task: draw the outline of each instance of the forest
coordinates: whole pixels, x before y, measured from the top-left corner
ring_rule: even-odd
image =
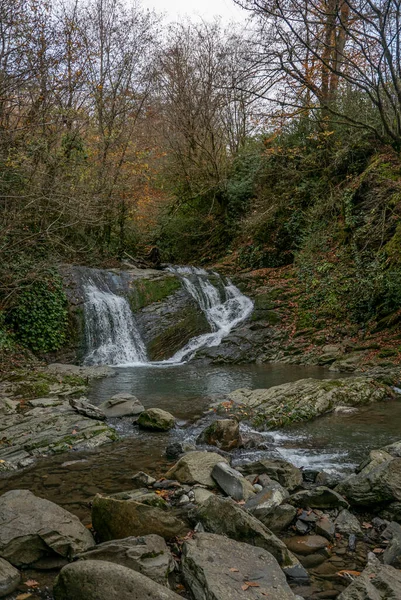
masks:
[[[38,352],[60,348],[67,334],[65,299],[54,267],[64,263],[111,267],[146,255],[156,247],[164,263],[208,265],[223,263],[229,271],[282,268],[290,264],[301,287],[304,307],[300,318],[307,327],[317,310],[323,319],[348,319],[357,327],[388,328],[399,321],[401,300],[401,189],[401,61],[400,2],[396,0],[236,0],[248,16],[245,26],[216,21],[166,24],[161,16],[140,6],[115,0],[1,0],[0,9],[0,347],[10,350],[17,342]]]

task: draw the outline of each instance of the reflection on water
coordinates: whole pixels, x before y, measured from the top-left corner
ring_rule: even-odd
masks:
[[[90,519],[89,502],[97,492],[111,493],[131,488],[130,477],[140,469],[157,476],[165,472],[168,463],[163,454],[166,447],[173,439],[186,437],[193,440],[197,433],[189,425],[180,427],[171,433],[152,434],[139,431],[133,427],[130,419],[121,421],[118,430],[126,430],[130,434],[121,441],[90,452],[72,452],[40,460],[36,465],[22,472],[0,476],[0,494],[11,489],[26,488],[67,508],[88,523]],[[119,369],[117,376],[95,382],[90,392],[90,398],[96,405],[118,392],[130,392],[136,395],[146,407],[154,406],[168,410],[180,419],[190,422],[200,416],[210,403],[211,396],[224,394],[240,387],[263,388],[306,377],[327,378],[335,375],[318,367],[303,367],[284,365],[202,367],[191,365],[183,365],[179,367],[161,368],[152,367]],[[266,433],[266,439],[270,441],[271,451],[239,451],[234,457],[235,462],[249,460],[279,452],[283,457],[302,467],[347,470],[365,457],[370,449],[379,447],[401,438],[401,400],[364,408],[355,414],[341,415],[328,415],[313,422],[295,426],[290,429]]]

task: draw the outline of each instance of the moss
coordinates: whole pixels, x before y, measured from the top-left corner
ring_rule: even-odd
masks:
[[[386,349],[382,349],[378,354],[378,355],[380,358],[384,358],[388,357],[395,356],[397,355],[399,351],[397,349],[389,348],[384,348]]]
[[[50,386],[48,382],[44,381],[26,381],[17,386],[15,391],[16,395],[25,397],[29,399],[42,397],[47,395],[50,391]]]
[[[164,360],[171,357],[177,351],[185,345],[191,338],[211,330],[204,315],[201,311],[193,307],[190,307],[180,313],[181,319],[163,331],[149,343],[147,349],[150,360]]]
[[[170,274],[156,279],[143,279],[139,281],[135,281],[135,283],[129,294],[130,305],[133,312],[137,311],[149,305],[162,300],[171,295],[179,289],[181,288],[181,281],[174,275]]]

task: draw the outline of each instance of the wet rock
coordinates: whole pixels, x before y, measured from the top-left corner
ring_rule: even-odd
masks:
[[[56,580],[54,587],[54,600],[146,600],[178,600],[182,598],[170,590],[146,577],[140,573],[126,567],[109,562],[97,560],[90,560],[86,561],[79,561],[68,565],[62,569]]]
[[[71,364],[51,363],[45,369],[52,374],[64,376],[67,375],[71,375],[83,378],[88,380],[101,378],[115,375],[116,371],[107,366],[79,366]]]
[[[348,548],[351,552],[355,552],[356,548],[356,535],[354,534],[350,534],[348,540]]]
[[[206,444],[215,446],[225,451],[229,451],[240,446],[242,442],[239,427],[239,422],[234,419],[223,419],[214,422],[207,427],[200,435],[197,440],[198,444],[206,443]]]
[[[157,480],[146,473],[142,471],[141,471],[132,476],[131,480],[134,486],[134,487],[138,488],[151,487],[156,481]]]
[[[256,475],[266,474],[272,479],[279,482],[283,487],[290,491],[292,491],[302,484],[303,479],[301,470],[296,467],[287,461],[280,459],[264,459],[238,467],[238,469],[245,474],[258,474]]]
[[[184,449],[182,444],[179,442],[174,442],[166,447],[165,454],[166,458],[170,460],[176,460],[184,453]]]
[[[158,408],[150,408],[141,413],[138,419],[138,425],[142,428],[154,431],[167,431],[171,429],[175,426],[175,417],[166,411]]]
[[[118,393],[98,406],[108,418],[117,417],[122,417],[135,416],[141,413],[145,410],[144,407],[136,397],[127,393]]]
[[[78,399],[70,399],[69,402],[70,405],[77,413],[92,419],[105,420],[106,416],[102,410],[89,402],[86,398],[80,398]]]
[[[225,499],[214,495],[204,502],[198,509],[197,514],[198,518],[203,525],[206,531],[226,536],[237,541],[245,542],[258,547],[263,548],[272,554],[276,559],[284,570],[299,566],[299,561],[288,550],[284,543],[280,540],[265,526],[257,519],[243,510],[230,498]]]
[[[384,456],[378,457],[371,461],[358,473],[350,476],[337,486],[336,490],[341,494],[347,497],[350,503],[354,505],[369,506],[401,500],[401,458],[394,458],[385,452]]]
[[[0,460],[4,460],[13,467],[23,467],[28,465],[27,461],[35,457],[77,449],[81,450],[92,449],[118,439],[116,432],[105,423],[79,414],[69,405],[68,401],[64,401],[61,405],[44,407],[37,407],[23,413],[4,415],[0,420],[0,437],[6,443],[0,444]]]
[[[151,494],[152,498],[143,497],[141,501],[129,499],[125,500],[98,495],[94,499],[92,507],[92,523],[101,541],[120,539],[132,536],[141,536],[155,534],[167,539],[188,533],[189,527],[185,522],[175,516],[171,510]]]
[[[276,560],[270,553],[261,548],[256,548],[227,538],[222,536],[208,533],[200,533],[184,544],[183,550],[182,569],[184,580],[195,600],[202,600],[206,598],[222,600],[236,600],[249,599],[252,588],[244,588],[244,581],[257,583],[257,598],[265,595],[271,600],[296,600],[294,595],[287,583],[285,577]]]
[[[10,563],[5,560],[0,558],[0,598],[1,598],[10,594],[17,588],[21,580],[21,576],[18,570],[13,567]]]
[[[304,508],[330,509],[342,507],[346,508],[349,506],[347,501],[338,493],[324,486],[319,486],[310,490],[303,490],[293,495],[288,499],[288,503]]]
[[[369,564],[359,577],[355,578],[351,585],[338,596],[338,600],[399,600],[401,597],[401,572],[388,565],[381,565],[378,560],[370,556]]]
[[[347,535],[353,534],[358,535],[362,535],[362,531],[358,519],[353,515],[346,509],[343,509],[339,514],[335,521],[335,525],[336,531],[342,534]]]
[[[279,506],[275,507],[272,512],[264,516],[259,518],[264,525],[274,532],[278,532],[282,531],[287,528],[291,524],[295,517],[297,512],[295,508],[291,505],[284,503]]]
[[[278,482],[271,480],[267,486],[260,492],[249,499],[245,506],[246,509],[252,514],[259,519],[262,519],[273,511],[289,496],[288,492]]]
[[[338,406],[360,406],[396,397],[391,387],[372,377],[363,376],[332,380],[304,379],[284,384],[267,389],[252,390],[248,389],[239,389],[229,394],[226,399],[233,403],[233,411],[237,407],[245,407],[248,417],[255,426],[267,429],[275,428],[286,425],[293,420],[310,420],[333,410]]]
[[[238,501],[244,500],[246,501],[255,494],[252,484],[246,480],[240,472],[235,470],[225,462],[219,462],[214,467],[212,471],[212,477],[217,483],[220,488],[229,496]]]
[[[385,507],[379,514],[385,520],[391,521],[395,521],[401,524],[401,502],[392,502]]]
[[[310,527],[308,524],[298,519],[295,524],[295,528],[298,534],[304,535],[309,532]]]
[[[97,545],[95,548],[84,553],[77,555],[76,559],[89,560],[100,560],[115,563],[139,572],[162,585],[168,585],[168,574],[174,570],[174,561],[170,552],[163,538],[157,535],[146,535],[139,537],[128,537],[124,539],[114,540]]]
[[[315,525],[315,530],[317,535],[320,535],[326,538],[330,541],[334,539],[335,533],[335,524],[326,516],[324,516],[318,520]]]
[[[311,569],[316,567],[322,564],[326,561],[327,561],[327,555],[325,554],[316,552],[305,556],[299,555],[300,561],[303,566],[307,569]]]
[[[93,546],[95,542],[90,532],[82,524],[77,517],[52,502],[35,496],[29,490],[14,490],[4,494],[0,498],[0,556],[16,566],[28,566],[43,558],[52,557],[59,557],[71,558],[78,553],[86,550]]]
[[[322,485],[331,489],[335,488],[338,484],[342,481],[343,477],[340,473],[331,473],[320,471],[316,477],[315,483],[318,485]]]
[[[318,516],[315,512],[311,511],[307,511],[303,510],[298,515],[298,519],[308,524],[315,524],[319,517]]]
[[[301,468],[303,479],[303,480],[309,483],[314,483],[319,473],[319,471],[315,469],[308,469],[303,468],[302,470]]]
[[[218,454],[213,452],[208,452],[194,451],[186,454],[166,473],[166,478],[174,478],[181,483],[192,484],[198,483],[210,487],[216,487],[216,484],[211,475],[214,467],[217,463],[224,462],[228,463],[228,461]]]
[[[324,537],[317,535],[308,535],[306,536],[295,536],[288,538],[284,539],[285,544],[290,551],[300,555],[307,555],[315,553],[316,551],[325,549],[329,545],[329,541]]]

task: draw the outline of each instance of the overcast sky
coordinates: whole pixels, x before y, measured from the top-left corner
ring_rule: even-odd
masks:
[[[146,8],[154,9],[160,13],[165,13],[168,21],[175,21],[187,16],[192,19],[197,18],[209,20],[216,16],[221,16],[223,21],[244,21],[246,13],[236,6],[233,0],[142,0],[142,5]]]

